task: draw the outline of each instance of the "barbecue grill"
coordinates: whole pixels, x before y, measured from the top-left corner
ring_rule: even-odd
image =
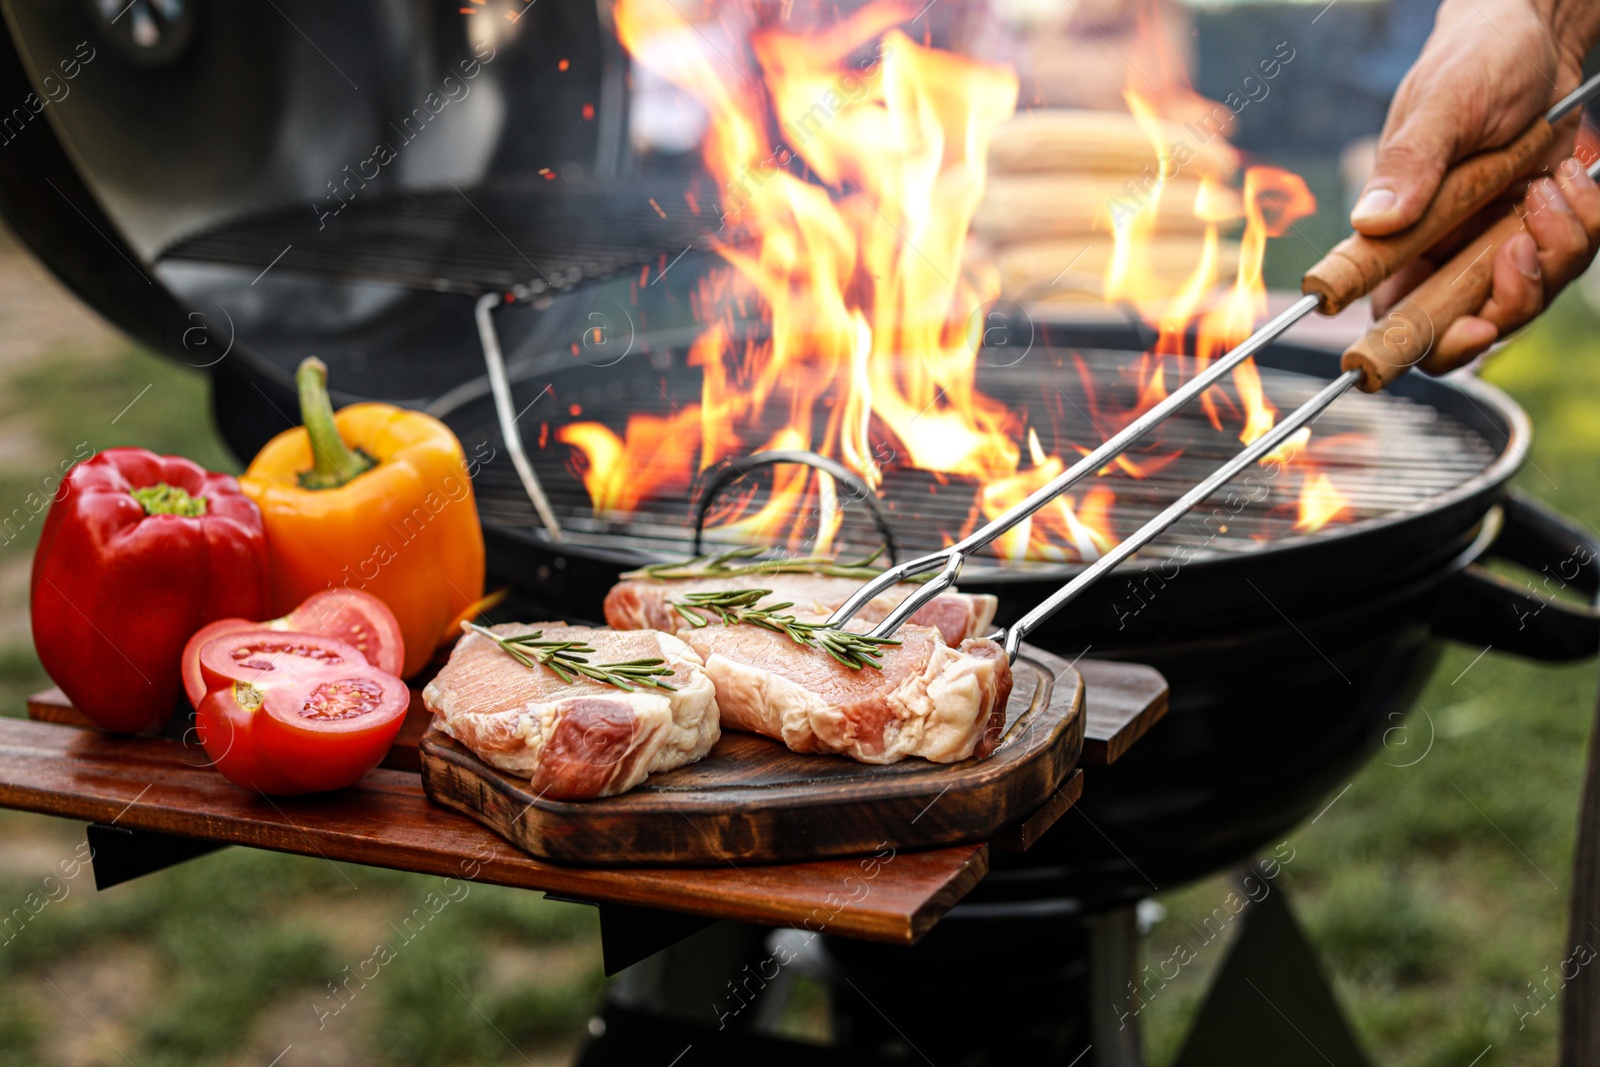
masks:
[[[562,426],[580,418],[620,427],[629,414],[663,414],[699,394],[693,293],[717,257],[706,250],[717,229],[714,187],[684,153],[655,152],[648,167],[631,155],[627,66],[605,8],[534,6],[487,20],[426,11],[399,18],[375,6],[284,7],[281,14],[201,4],[149,48],[101,7],[7,0],[2,91],[16,97],[82,40],[99,49],[68,99],[24,127],[0,153],[0,209],[28,244],[91,304],[134,335],[210,372],[219,429],[241,457],[289,423],[292,365],[312,350],[327,362],[341,401],[388,398],[426,408],[446,421],[483,465],[474,483],[495,578],[511,583],[519,612],[598,619],[604,592],[624,568],[693,551],[696,500],[708,506],[707,546],[731,543],[719,522],[766,501],[775,466],[750,470],[708,500],[719,466],[624,515],[595,514],[568,449],[549,446]],[[1486,579],[1475,560],[1493,551],[1539,567],[1575,533],[1526,503],[1503,505],[1506,482],[1528,447],[1527,421],[1503,395],[1474,381],[1445,384],[1411,375],[1381,394],[1342,396],[1316,424],[1317,457],[1349,500],[1348,520],[1306,533],[1278,484],[1217,518],[1222,493],[1033,635],[1050,650],[1144,659],[1174,680],[1174,723],[1089,796],[1087,810],[1162,884],[1216,868],[1292,823],[1362,755],[1428,672],[1436,636],[1463,636],[1545,658],[1590,654],[1600,639],[1592,616],[1557,603],[1513,626],[1528,595]],[[1139,324],[1011,307],[1002,346],[979,350],[978,387],[1027,419],[1049,453],[1091,446],[1117,428],[1095,413],[1132,408],[1132,364],[1154,341]],[[864,553],[889,538],[902,559],[938,548],[971,527],[975,484],[889,465],[874,508],[846,505],[838,547]],[[1112,534],[1126,535],[1239,447],[1191,404],[1131,456],[1180,455],[1144,478],[1116,476]],[[1003,625],[1079,570],[1078,562],[1002,560],[992,547],[965,568],[962,587],[999,594]],[[503,435],[473,310],[487,293],[512,410],[563,537],[557,542],[539,519]],[[1287,412],[1332,375],[1331,354],[1279,341],[1259,355],[1267,397]],[[1112,900],[1149,890],[1143,879],[1093,841],[1072,841],[1077,861],[1049,891]],[[1274,706],[1310,706],[1269,762]],[[318,54],[316,37],[375,42],[359,56]],[[450,86],[459,98],[425,121],[413,109]],[[362,164],[378,142],[400,144],[376,178]],[[935,40],[967,14],[932,11]]]
[[[1053,892],[1105,903],[1150,892],[1148,875],[1164,887],[1210,871],[1289,829],[1361,761],[1428,678],[1441,637],[1457,637],[1546,659],[1588,655],[1600,641],[1594,615],[1562,603],[1532,612],[1524,589],[1489,579],[1478,562],[1495,553],[1535,569],[1560,563],[1592,538],[1519,497],[1507,503],[1505,485],[1525,457],[1531,434],[1525,417],[1502,393],[1474,380],[1445,383],[1412,375],[1383,393],[1344,395],[1315,425],[1336,447],[1319,454],[1350,498],[1354,520],[1302,534],[1276,485],[1241,506],[1220,494],[1029,637],[1069,658],[1084,653],[1151,663],[1174,682],[1172,722],[1104,776],[1084,808],[1113,841],[1065,825],[1026,858],[1031,870],[1012,884],[1028,895]],[[578,474],[564,458],[545,449],[532,458],[566,533],[560,544],[544,534],[509,462],[499,453],[477,477],[478,499],[501,575],[515,585],[522,613],[602,617],[601,601],[619,573],[641,563],[687,555],[695,538],[695,486],[677,500],[655,501],[626,520],[593,516]],[[982,365],[981,388],[1015,407],[1087,408],[1090,390],[1110,409],[1136,387],[1125,371],[1142,350],[1136,330],[1041,321],[1030,356],[1007,367],[999,352]],[[662,410],[700,388],[679,349],[639,337],[643,358],[594,376],[564,352],[512,362],[514,407],[547,405],[558,427],[574,405],[586,420]],[[1117,479],[1116,533],[1126,535],[1238,448],[1196,409],[1170,420],[1157,451],[1184,445],[1183,457],[1148,479]],[[887,522],[902,557],[937,548],[971,508],[972,488],[947,482],[906,486],[890,470],[883,493]],[[991,556],[975,559],[961,575],[961,588],[1000,597],[999,623],[1009,624],[1083,568],[1081,563],[1011,563]],[[1268,393],[1287,409],[1323,386],[1335,354],[1281,343],[1260,359]],[[467,386],[435,408],[465,440],[499,441],[486,385]],[[841,528],[846,550],[867,550],[883,541],[867,508],[857,507]],[[749,506],[763,504],[770,483],[755,471]],[[1582,593],[1593,579],[1586,566],[1571,583]],[[1038,864],[1054,856],[1051,885]]]
[[[695,551],[697,503],[704,505],[706,546],[734,544],[724,520],[770,499],[772,465],[724,480],[718,465],[627,515],[595,513],[568,449],[550,446],[563,424],[667,413],[699,392],[692,294],[709,267],[716,217],[689,209],[717,192],[686,160],[662,152],[648,169],[630,154],[628,69],[602,5],[518,5],[489,19],[371,4],[185,5],[192,14],[168,26],[161,5],[135,5],[164,32],[133,34],[111,6],[4,0],[0,98],[15,100],[83,39],[101,48],[63,104],[53,104],[0,145],[0,211],[31,248],[89,303],[135,337],[211,374],[218,427],[241,458],[290,423],[293,365],[313,351],[328,364],[338,403],[385,398],[427,409],[446,421],[483,465],[474,482],[495,578],[513,585],[508,612],[598,620],[602,597],[622,570]],[[1409,375],[1383,393],[1343,395],[1316,424],[1317,458],[1349,500],[1347,520],[1308,532],[1276,482],[1237,506],[1222,492],[1030,638],[1069,658],[1084,652],[1156,665],[1173,684],[1170,718],[1122,762],[1097,774],[1081,810],[1025,856],[1001,864],[949,921],[982,928],[973,944],[1028,938],[1038,916],[1066,916],[1063,943],[1082,935],[1076,918],[1234,864],[1302,819],[1371,752],[1426,680],[1447,637],[1545,659],[1582,658],[1600,648],[1600,616],[1583,606],[1545,598],[1483,568],[1491,556],[1552,574],[1585,597],[1600,591],[1600,547],[1590,534],[1505,489],[1529,447],[1528,420],[1503,394],[1471,379],[1445,382]],[[1008,336],[1030,338],[1023,356],[1004,346],[979,351],[979,389],[1025,416],[1050,453],[1092,446],[1113,431],[1092,413],[1133,407],[1135,362],[1154,340],[1135,324],[1011,309]],[[889,466],[880,492],[845,509],[838,547],[864,553],[889,539],[898,559],[936,550],[971,526],[975,483]],[[1107,476],[1118,492],[1112,532],[1126,535],[1238,450],[1237,431],[1218,431],[1198,409],[1185,409],[1150,439],[1148,456],[1182,453],[1145,477]],[[992,549],[967,565],[961,587],[1000,596],[1000,623],[1012,622],[1083,567],[1071,558],[1015,561]],[[1336,354],[1281,340],[1258,355],[1267,396],[1286,413],[1335,374]],[[527,457],[564,536],[553,538],[513,461],[474,309],[486,297]],[[409,133],[389,127],[476,60],[470,93]],[[405,141],[376,178],[349,178],[378,141]],[[945,3],[929,11],[932,38],[968,7]]]

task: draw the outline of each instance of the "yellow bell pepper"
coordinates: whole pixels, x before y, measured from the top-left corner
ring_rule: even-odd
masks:
[[[238,484],[263,512],[270,560],[273,613],[286,614],[313,592],[342,587],[361,589],[382,599],[397,617],[405,644],[404,673],[408,678],[426,665],[439,645],[457,636],[458,619],[470,615],[482,596],[485,573],[484,545],[463,448],[449,429],[432,416],[382,403],[355,403],[334,414],[326,391],[326,366],[314,358],[303,361],[296,375],[304,426],[281,432],[259,452]]]

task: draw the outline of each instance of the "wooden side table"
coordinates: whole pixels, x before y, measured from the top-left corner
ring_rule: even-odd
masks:
[[[533,859],[472,820],[434,805],[423,793],[414,747],[427,718],[418,701],[386,763],[349,790],[308,798],[268,798],[238,790],[210,768],[200,748],[167,738],[115,736],[92,730],[55,689],[29,701],[30,721],[0,719],[0,806],[88,821],[97,885],[102,889],[230,844],[524,888],[600,907],[608,974],[642,958],[716,920],[822,929],[833,935],[912,945],[986,874],[991,851],[1026,849],[1075,802],[1083,786],[1083,769],[1075,770],[1038,812],[987,842],[897,855],[875,864],[869,892],[853,900],[846,887],[860,883],[865,869],[859,859],[830,859],[802,863],[691,868],[578,868]],[[1137,665],[1080,660],[1086,687],[1084,766],[1111,763],[1162,717],[1166,710],[1167,684],[1155,670]]]

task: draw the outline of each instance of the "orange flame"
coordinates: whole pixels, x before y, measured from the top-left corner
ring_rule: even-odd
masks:
[[[767,449],[809,450],[835,457],[876,488],[891,467],[934,472],[937,492],[950,485],[973,496],[965,530],[1017,503],[1068,466],[1042,445],[1033,414],[1009,409],[977,388],[979,346],[969,340],[969,320],[1000,292],[996,274],[968,260],[968,229],[983,198],[990,140],[1016,107],[1019,81],[1012,70],[918,43],[898,28],[917,16],[919,4],[876,0],[817,33],[761,27],[748,35],[748,53],[711,43],[719,29],[692,22],[672,0],[617,0],[617,35],[635,62],[694,98],[709,114],[702,158],[720,190],[726,237],[716,248],[727,267],[700,280],[693,305],[704,327],[688,358],[701,372],[701,396],[668,416],[635,415],[620,435],[596,421],[572,423],[559,430],[597,513],[626,516],[651,497],[682,498],[699,472],[726,458]],[[1174,386],[1247,336],[1266,307],[1261,268],[1267,242],[1316,206],[1303,182],[1288,172],[1261,166],[1245,171],[1243,196],[1208,172],[1181,185],[1205,231],[1194,268],[1177,290],[1158,285],[1150,254],[1163,198],[1190,157],[1157,107],[1129,91],[1127,105],[1154,148],[1158,169],[1141,182],[1133,203],[1107,209],[1114,249],[1105,276],[1106,299],[1132,303],[1157,327],[1158,342],[1133,368],[1136,401],[1129,411],[1101,412],[1089,388],[1093,426],[1067,435],[1054,426],[1055,448],[1071,456],[1087,452],[1075,439],[1099,439],[1161,402]],[[841,528],[840,500],[832,478],[790,465],[773,469],[764,502],[749,490],[721,529],[741,537],[827,549]],[[1005,559],[1092,560],[1116,542],[1112,484],[1095,482],[1048,505],[996,543]],[[1254,441],[1277,420],[1255,365],[1247,362],[1201,400],[1214,426],[1237,416],[1241,441]],[[1343,499],[1309,459],[1303,435],[1273,456],[1302,477],[1301,522],[1328,522],[1342,513]],[[1147,478],[1179,455],[1157,441],[1099,472],[1106,478]],[[1221,235],[1244,220],[1237,275],[1227,293],[1217,294]],[[770,326],[759,338],[735,326],[754,308]],[[811,530],[796,525],[801,515],[817,517]]]
[[[1076,510],[1073,496],[1060,496],[1006,533],[997,542],[1001,557],[1015,562],[1030,557],[1059,560],[1095,560],[1116,542],[1109,519],[1114,493],[1104,485],[1092,485]],[[1046,456],[1034,429],[1028,432],[1028,445],[1032,468],[984,486],[980,494],[980,506],[985,518],[992,519],[1015,505],[1065,471],[1065,464],[1059,456]]]
[[[1266,289],[1262,274],[1267,238],[1281,236],[1299,219],[1314,212],[1317,202],[1299,176],[1274,167],[1250,167],[1244,175],[1246,223],[1235,284],[1221,304],[1201,317],[1197,340],[1197,356],[1200,367],[1247,339],[1266,310]],[[1234,369],[1233,376],[1246,419],[1240,438],[1246,445],[1270,430],[1276,421],[1276,411],[1265,398],[1253,359]]]
[[[1107,268],[1104,291],[1107,301],[1126,300],[1140,301],[1148,298],[1150,282],[1156,275],[1147,258],[1154,234],[1163,190],[1177,166],[1168,149],[1163,125],[1153,108],[1138,94],[1130,90],[1124,95],[1130,110],[1156,152],[1157,173],[1146,171],[1129,193],[1127,201],[1114,198],[1108,208],[1113,236],[1113,254]]]
[[[724,190],[724,210],[739,235],[759,234],[759,241],[731,240],[717,250],[765,305],[771,336],[742,361],[748,375],[730,376],[731,333],[713,324],[695,349],[705,377],[699,411],[684,414],[701,421],[701,467],[716,461],[712,448],[732,453],[773,401],[788,408],[787,446],[836,455],[874,486],[882,480],[880,456],[903,457],[904,465],[986,481],[1018,471],[1020,420],[976,388],[977,361],[957,312],[999,295],[992,279],[970,279],[964,261],[968,226],[983,196],[987,148],[993,130],[1014,111],[1018,84],[1014,72],[918,44],[893,27],[917,15],[915,7],[895,2],[872,3],[821,34],[797,35],[762,29],[750,39],[761,82],[735,70],[667,0],[621,0],[615,11],[620,39],[637,61],[698,99],[711,114],[704,159]],[[771,495],[749,534],[785,537],[782,523],[813,483],[790,477]],[[595,437],[581,434],[571,442],[587,454],[591,473],[642,457],[627,445],[591,452]],[[799,176],[796,160],[817,180]]]
[[[1303,532],[1313,532],[1350,511],[1348,500],[1333,484],[1327,475],[1320,471],[1314,471],[1304,481],[1298,505],[1298,519],[1293,528]]]

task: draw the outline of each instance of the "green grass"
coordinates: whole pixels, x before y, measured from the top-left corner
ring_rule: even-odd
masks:
[[[1323,819],[1290,835],[1297,855],[1279,879],[1313,940],[1373,1062],[1404,1067],[1464,1067],[1492,1043],[1478,1067],[1545,1064],[1554,1060],[1556,1007],[1518,1023],[1529,988],[1566,959],[1565,911],[1578,787],[1595,694],[1595,665],[1541,666],[1475,649],[1452,649],[1410,721],[1409,746],[1380,752]],[[442,885],[439,879],[231,849],[97,895],[87,873],[0,952],[0,1065],[48,1063],[56,1029],[72,1018],[44,980],[65,980],[100,961],[151,968],[156,981],[129,991],[122,1050],[141,1067],[275,1056],[273,1020],[286,1017],[290,1033],[314,1032],[329,988],[373,953],[374,943]],[[358,1061],[404,1065],[521,1063],[523,1054],[575,1041],[601,987],[593,912],[496,887],[472,886],[469,897],[445,908],[327,1023]],[[231,465],[210,424],[201,380],[162,360],[129,350],[106,362],[62,357],[3,383],[0,418],[27,420],[44,444],[46,470],[0,468],[0,490],[15,500],[82,441],[94,448],[130,443],[185,454],[216,468]],[[1570,296],[1494,364],[1488,375],[1528,408],[1538,432],[1521,486],[1591,526],[1600,524],[1600,417],[1600,319]],[[1218,942],[1166,987],[1142,1016],[1154,1064],[1170,1063],[1226,947]],[[1150,938],[1152,961],[1225,897],[1228,886],[1215,879],[1161,897],[1170,912]],[[25,641],[0,648],[0,696],[9,715],[45,681]],[[31,816],[3,815],[0,840],[42,841],[70,856],[76,828]],[[39,883],[0,864],[0,901],[18,902]],[[32,539],[0,547],[0,565],[27,556]]]
[[[135,1006],[133,1061],[142,1064],[210,1064],[249,1046],[253,1027],[268,1009],[285,1004],[296,1031],[319,1030],[318,1004],[331,1011],[326,1026],[347,1029],[365,1061],[412,1065],[499,1063],[527,1049],[579,1034],[598,996],[600,977],[593,911],[514,890],[398,873],[240,849],[230,849],[98,895],[86,870],[59,904],[51,904],[0,951],[0,1046],[30,1063],[47,1022],[37,1003],[53,1007],[48,984],[31,1007],[16,991],[60,977],[76,961],[116,961],[135,949],[153,958],[158,985],[129,993]],[[525,953],[537,961],[532,973],[510,982],[494,981],[487,967],[496,954]],[[0,900],[21,902],[40,879],[0,878]],[[404,929],[405,917],[428,907],[430,893],[435,901],[455,896],[424,923]],[[357,943],[339,928],[353,909],[372,930]],[[390,946],[391,958],[381,965],[371,963],[378,941]],[[346,1017],[329,984],[339,985],[353,1011]]]
[[[108,360],[84,360],[62,355],[26,369],[12,377],[3,417],[26,419],[60,457],[71,456],[81,443],[96,451],[128,444],[161,453],[184,455],[209,468],[236,472],[242,469],[223,444],[212,423],[207,387],[202,375],[168,359],[128,347]]]
[[[31,646],[18,644],[0,648],[0,703],[0,715],[11,717],[24,717],[26,697],[47,688],[51,684]]]

